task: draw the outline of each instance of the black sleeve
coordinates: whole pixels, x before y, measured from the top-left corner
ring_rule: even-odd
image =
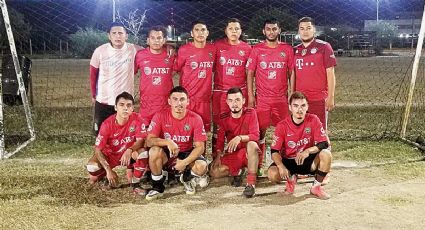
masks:
[[[320,142],[316,144],[316,148],[317,147],[319,148],[319,152],[320,151],[329,147],[329,143],[326,141],[322,141],[324,142]]]
[[[279,155],[280,151],[275,149],[271,149],[271,154],[276,153],[278,153]]]

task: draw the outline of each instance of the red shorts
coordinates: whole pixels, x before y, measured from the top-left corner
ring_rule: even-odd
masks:
[[[206,132],[210,132],[211,126],[211,104],[210,102],[198,101],[194,101],[190,100],[188,107],[188,109],[200,115],[203,121]]]
[[[315,114],[319,119],[322,123],[324,129],[327,130],[327,113],[325,105],[325,100],[320,100],[322,101],[309,101],[308,104],[309,106],[308,113]]]
[[[150,121],[156,113],[164,109],[169,107],[168,100],[168,96],[164,96],[159,95],[155,96],[146,96],[142,98],[140,98],[140,103],[139,116],[143,117]]]
[[[237,176],[239,172],[240,169],[247,166],[248,165],[247,154],[246,148],[242,148],[238,150],[236,151],[238,152],[228,153],[221,157],[221,164],[225,165],[229,168],[229,172],[230,176]]]
[[[227,96],[227,90],[215,90],[213,91],[212,104],[212,113],[213,121],[216,125],[217,124],[219,120],[220,114],[227,112],[230,112],[230,109],[226,102]],[[247,106],[247,92],[246,88],[242,88],[243,95],[246,100],[244,106]]]
[[[259,123],[259,126],[260,130],[264,130],[268,128],[270,126],[275,126],[289,114],[288,109],[287,99],[285,98],[279,99],[279,100],[267,98],[263,98],[259,97],[258,99],[257,97],[257,106],[256,110]]]

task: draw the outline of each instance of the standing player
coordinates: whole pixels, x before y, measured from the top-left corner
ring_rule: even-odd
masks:
[[[169,170],[175,170],[181,173],[180,180],[183,184],[185,188],[186,194],[196,194],[196,181],[201,177],[207,178],[207,164],[206,159],[202,156],[207,138],[201,117],[197,114],[187,109],[189,102],[188,93],[182,86],[177,86],[170,91],[168,102],[171,108],[155,115],[152,120],[149,128],[149,132],[147,140],[147,146],[150,147],[149,154],[149,162],[152,175],[152,188],[146,196],[147,201],[162,197],[163,193],[165,189],[164,184],[165,178],[162,171],[163,167]],[[204,187],[209,184],[203,184]]]
[[[189,93],[190,103],[188,108],[201,116],[206,130],[210,133],[211,125],[211,109],[212,83],[213,66],[215,57],[215,47],[211,44],[207,44],[207,39],[209,32],[205,23],[201,21],[195,21],[192,25],[191,35],[193,38],[193,42],[184,45],[179,49],[175,67],[175,71],[180,72],[180,85],[184,87]]]
[[[140,92],[140,106],[139,115],[149,124],[154,114],[168,107],[167,99],[170,91],[173,87],[173,83],[172,76],[174,60],[174,55],[169,55],[164,45],[166,41],[164,28],[157,26],[151,28],[149,31],[147,40],[148,48],[137,52],[135,60],[135,72],[140,71],[140,84],[139,88]]]
[[[86,167],[90,175],[89,182],[93,184],[106,176],[111,187],[116,187],[118,183],[118,176],[113,170],[117,165],[126,166],[130,171],[133,165],[133,164],[139,157],[139,152],[143,145],[143,141],[140,136],[140,127],[137,115],[133,110],[134,108],[134,100],[131,94],[124,92],[116,97],[115,107],[116,113],[105,120],[102,125],[99,133],[96,139],[94,155],[90,158]],[[137,161],[137,165],[134,167],[143,168],[147,168],[147,160],[143,161]]]
[[[265,136],[267,128],[271,125],[274,126],[288,114],[287,107],[288,79],[293,73],[293,50],[290,45],[277,41],[281,31],[279,23],[276,19],[269,19],[264,22],[263,30],[266,40],[254,46],[247,64],[248,107],[256,107],[259,122],[260,134],[260,139],[259,143],[263,155],[265,151]],[[256,96],[254,94],[254,77],[255,79]],[[259,162],[262,163],[262,155]]]
[[[122,24],[113,22],[110,26],[107,34],[110,42],[97,47],[93,54],[90,63],[90,84],[92,99],[94,106],[94,133],[97,135],[102,122],[111,115],[115,113],[114,102],[116,96],[122,92],[128,92],[132,95],[134,95],[134,59],[137,51],[140,47],[126,42],[128,37],[126,30]]]
[[[285,179],[287,180],[285,191],[286,194],[293,194],[297,179],[297,174],[303,175],[315,173],[315,179],[312,187],[309,192],[321,199],[329,199],[330,197],[323,189],[321,184],[329,171],[331,166],[331,161],[332,157],[331,152],[327,149],[329,145],[328,141],[328,137],[320,121],[316,115],[307,113],[308,105],[305,95],[300,92],[294,92],[289,99],[289,109],[292,115],[287,117],[278,124],[273,135],[272,152],[272,158],[274,162],[268,170],[268,178],[273,183],[278,183]]]
[[[295,89],[302,92],[306,95],[309,102],[309,112],[317,115],[327,131],[327,111],[331,111],[334,107],[335,79],[334,67],[336,66],[336,59],[332,48],[330,44],[321,40],[315,38],[315,27],[313,19],[309,17],[303,17],[298,22],[298,30],[302,43],[295,47],[295,82]]]
[[[216,54],[213,97],[212,99],[213,129],[213,148],[215,143],[216,129],[215,124],[217,124],[221,113],[230,111],[226,101],[226,93],[230,88],[235,87],[241,88],[245,98],[247,97],[246,80],[246,61],[247,61],[251,51],[251,47],[246,43],[240,40],[241,32],[242,34],[241,24],[239,20],[235,18],[231,18],[227,22],[225,30],[226,38],[215,42]]]
[[[257,144],[259,137],[259,133],[258,122],[255,110],[251,108],[247,109],[242,108],[245,101],[241,88],[232,88],[227,91],[227,104],[231,111],[221,115],[218,125],[217,147],[214,153],[214,159],[211,165],[210,175],[215,178],[218,178],[230,175],[234,177],[234,181],[233,185],[235,185],[235,178],[236,180],[243,167],[248,167],[247,184],[243,193],[244,196],[249,198],[254,196],[255,192],[256,176],[258,165],[259,148]],[[225,140],[227,140],[227,145],[226,149],[224,148]]]

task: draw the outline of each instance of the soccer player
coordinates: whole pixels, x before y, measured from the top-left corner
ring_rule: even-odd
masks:
[[[162,197],[165,189],[164,184],[165,179],[163,169],[164,168],[168,170],[177,171],[181,173],[180,180],[184,185],[186,194],[196,194],[196,184],[201,181],[201,176],[204,181],[208,179],[207,172],[207,164],[206,159],[202,156],[207,138],[201,117],[197,114],[187,109],[189,102],[188,93],[182,86],[177,86],[172,89],[169,95],[168,102],[171,108],[156,114],[153,118],[149,127],[147,141],[147,146],[150,147],[149,154],[149,164],[152,176],[152,188],[146,196],[146,200],[153,200]],[[208,182],[203,183],[198,183],[202,186],[207,186]]]
[[[254,46],[247,63],[247,70],[248,108],[256,107],[259,122],[260,134],[260,139],[259,143],[262,154],[265,152],[265,136],[267,128],[271,125],[275,126],[278,122],[286,117],[288,113],[287,109],[288,79],[293,73],[293,63],[294,57],[292,47],[288,44],[279,42],[278,37],[281,31],[279,22],[275,19],[269,19],[264,22],[263,33],[266,39],[265,41]],[[254,84],[256,89],[256,95],[254,95]],[[259,162],[262,163],[262,155]]]
[[[229,112],[229,107],[226,102],[226,91],[235,86],[241,88],[245,98],[247,97],[246,80],[246,61],[247,61],[251,51],[251,47],[246,43],[240,40],[241,32],[242,34],[241,24],[239,20],[235,18],[230,18],[227,22],[225,29],[226,38],[219,40],[215,42],[216,54],[214,80],[214,85],[212,101],[213,132],[212,140],[213,146],[213,152],[215,152],[214,148],[216,140],[216,125],[219,121],[220,113]]]
[[[112,115],[103,122],[96,140],[95,145],[94,155],[90,158],[86,167],[89,174],[89,182],[93,184],[106,176],[110,187],[116,187],[118,183],[118,178],[117,174],[113,169],[118,166],[127,166],[128,170],[131,170],[133,166],[133,162],[138,162],[136,167],[146,169],[148,163],[147,159],[139,161],[139,150],[140,152],[144,143],[140,135],[140,127],[137,113],[133,112],[134,106],[134,100],[131,94],[124,92],[116,96],[115,105],[116,114]],[[142,176],[143,172],[141,172],[140,177]]]
[[[129,92],[132,96],[134,93],[134,60],[136,52],[140,47],[126,42],[128,37],[126,30],[122,24],[113,22],[110,26],[108,33],[109,42],[98,47],[93,54],[90,63],[90,85],[92,98],[92,102],[94,105],[94,125],[93,129],[95,134],[97,135],[102,122],[111,115],[115,113],[114,104],[116,96],[122,92]]]
[[[303,17],[298,22],[298,30],[302,43],[295,47],[295,82],[295,89],[302,92],[306,95],[309,102],[309,112],[317,115],[321,121],[326,131],[327,129],[327,112],[332,111],[335,105],[334,99],[335,87],[335,77],[334,68],[336,65],[336,59],[331,45],[327,42],[315,38],[315,25],[313,19],[309,17]]]
[[[232,88],[227,91],[227,104],[231,111],[221,115],[218,125],[217,147],[214,153],[214,159],[211,165],[210,175],[215,178],[218,178],[230,175],[234,177],[233,186],[239,186],[241,182],[241,176],[242,168],[248,167],[247,184],[242,194],[248,198],[255,196],[256,175],[258,167],[259,148],[257,144],[259,137],[259,133],[258,122],[255,110],[251,108],[245,109],[243,107],[245,100],[241,88]],[[227,145],[226,149],[224,148],[225,140],[227,141]]]
[[[206,24],[202,21],[195,21],[192,25],[191,35],[193,38],[193,42],[187,44],[180,47],[175,67],[175,71],[180,73],[180,85],[184,87],[189,93],[190,103],[187,107],[201,116],[206,130],[210,133],[211,125],[211,111],[212,81],[213,68],[215,57],[215,47],[211,44],[207,44],[207,38],[209,34]]]
[[[330,195],[323,190],[321,184],[330,170],[332,157],[331,152],[327,149],[329,145],[328,141],[328,137],[318,117],[313,114],[307,113],[309,106],[305,95],[300,92],[294,92],[289,99],[289,108],[291,115],[287,117],[278,124],[273,135],[273,140],[271,148],[273,163],[268,170],[268,178],[273,183],[280,183],[282,179],[286,179],[286,183],[285,194],[293,194],[295,186],[297,182],[297,174],[304,175],[315,173],[315,179],[309,193],[321,199],[329,199]]]
[[[230,111],[228,104],[226,102],[226,93],[230,88],[237,87],[241,89],[245,98],[247,97],[246,80],[246,63],[251,51],[251,47],[247,43],[240,40],[241,32],[242,34],[241,24],[239,20],[235,18],[231,18],[227,22],[225,30],[226,38],[219,40],[215,42],[216,54],[213,97],[213,121],[214,123],[218,122],[220,114],[226,112]]]
[[[164,45],[166,41],[165,37],[166,33],[164,28],[158,26],[150,28],[147,40],[148,48],[137,52],[135,60],[135,71],[140,70],[140,83],[139,87],[140,93],[140,105],[139,116],[146,122],[146,126],[148,126],[154,114],[168,107],[167,99],[170,91],[173,87],[173,81],[172,76],[174,60],[175,59],[174,55],[169,55]]]

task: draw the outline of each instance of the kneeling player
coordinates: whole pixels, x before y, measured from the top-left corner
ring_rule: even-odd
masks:
[[[147,168],[147,159],[141,160],[140,159],[138,151],[140,151],[143,145],[143,140],[140,135],[140,125],[138,119],[138,115],[133,111],[134,107],[134,100],[131,94],[124,92],[116,96],[115,107],[117,113],[107,118],[102,124],[98,135],[96,139],[94,155],[90,158],[86,167],[90,175],[89,177],[89,181],[92,185],[106,176],[110,187],[116,187],[118,183],[118,175],[112,170],[117,166],[127,166],[128,171],[132,171],[133,163],[137,161],[137,168]],[[129,178],[129,183],[131,182],[131,178]]]
[[[227,176],[234,176],[233,186],[240,186],[241,180],[240,175],[242,171],[241,169],[248,166],[247,184],[243,193],[244,196],[251,197],[255,195],[256,173],[258,168],[259,154],[260,151],[257,143],[259,136],[258,120],[254,109],[243,109],[245,99],[240,88],[232,88],[227,91],[227,101],[230,111],[221,115],[218,124],[217,146],[215,146],[214,160],[211,165],[210,175],[215,178]],[[225,138],[227,141],[227,147],[225,152],[224,150]]]
[[[175,170],[181,173],[180,180],[184,185],[186,194],[195,194],[196,183],[202,178],[207,181],[207,164],[206,159],[201,155],[204,151],[207,138],[203,124],[202,118],[197,114],[187,109],[189,101],[187,92],[182,86],[177,86],[171,90],[168,100],[171,108],[162,111],[154,116],[148,129],[147,146],[150,147],[149,154],[149,163],[152,175],[152,188],[146,196],[147,201],[162,197],[165,188],[164,183],[165,179],[162,169]],[[199,185],[207,186],[209,183],[205,182]]]
[[[327,149],[329,145],[327,135],[319,119],[316,115],[306,113],[308,109],[308,104],[305,95],[299,92],[294,92],[289,99],[289,109],[292,114],[279,123],[276,128],[273,136],[272,151],[272,158],[274,162],[270,167],[268,171],[268,178],[273,183],[279,183],[282,179],[286,179],[286,183],[285,194],[293,194],[297,179],[297,174],[305,175],[306,174],[315,173],[315,179],[312,187],[309,192],[321,199],[329,199],[330,197],[323,189],[321,184],[330,170],[332,156],[330,151]]]

